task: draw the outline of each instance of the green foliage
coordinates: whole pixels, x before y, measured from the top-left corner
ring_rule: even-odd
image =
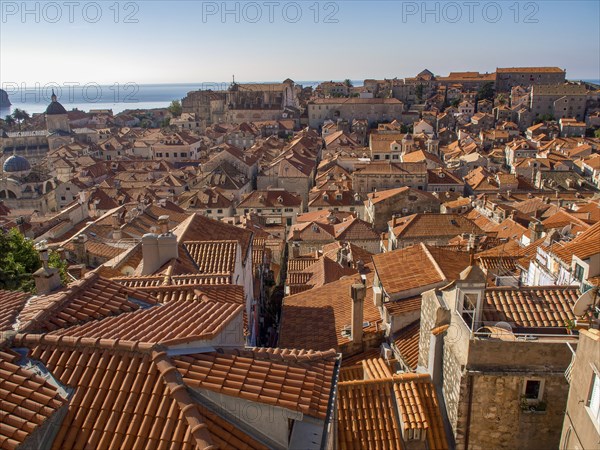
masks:
[[[425,87],[423,84],[419,84],[415,89],[415,93],[417,98],[419,102],[422,101],[424,93]]]
[[[15,228],[8,232],[0,231],[0,289],[15,290],[21,290],[29,292],[33,292],[35,288],[35,284],[31,275],[42,266],[32,240],[27,239]]]
[[[35,292],[35,282],[32,274],[39,269],[42,265],[34,243],[31,239],[26,238],[20,233],[18,229],[14,228],[7,232],[0,230],[0,289],[11,290],[22,290],[26,292]],[[60,274],[63,285],[68,284],[70,280],[67,274],[68,263],[60,257],[58,252],[50,251],[48,263],[49,267],[59,269]]]
[[[481,86],[481,87],[478,91],[477,96],[477,100],[482,100],[484,99],[493,100],[495,94],[494,85],[492,82],[488,82]]]
[[[22,123],[30,118],[29,114],[24,110],[17,108],[15,108],[12,114],[13,119],[17,121],[19,125],[19,129],[20,128]]]
[[[349,87],[349,88],[353,87],[353,85],[350,79],[345,79],[344,82],[345,86]]]
[[[59,269],[60,276],[61,278],[62,284],[66,286],[70,281],[67,270],[68,265],[67,261],[61,258],[60,253],[54,251],[50,251],[48,262],[49,267]]]
[[[594,132],[594,137],[599,138],[600,140],[600,127],[598,130],[597,128]]]
[[[177,117],[181,116],[182,112],[182,106],[179,100],[173,100],[168,108],[169,112],[175,117]]]

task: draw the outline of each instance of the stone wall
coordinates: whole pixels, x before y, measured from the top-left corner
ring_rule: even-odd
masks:
[[[521,395],[527,376],[503,373],[490,375],[473,375],[474,391],[471,405],[468,450],[482,450],[491,448],[504,449],[547,449],[558,448],[568,389],[568,385],[562,373],[555,373],[539,377],[545,380],[542,401],[546,403],[546,411],[523,411],[521,407]],[[466,448],[464,441],[459,446],[457,436],[457,448]]]

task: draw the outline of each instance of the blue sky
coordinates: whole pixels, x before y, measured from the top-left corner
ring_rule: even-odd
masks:
[[[463,70],[494,71],[496,67],[554,65],[567,69],[567,77],[574,79],[600,79],[600,1],[543,1],[531,2],[499,1],[450,2],[354,1],[323,2],[307,1],[240,2],[156,1],[120,2],[115,9],[115,1],[77,1],[71,7],[63,2],[27,2],[28,13],[23,15],[22,1],[2,1],[2,21],[0,25],[0,83],[94,82],[104,84],[131,82],[142,84],[211,81],[229,81],[233,73],[239,81],[281,80],[288,77],[295,80],[352,79],[413,76],[425,67],[440,75]],[[224,4],[232,13],[222,15]]]

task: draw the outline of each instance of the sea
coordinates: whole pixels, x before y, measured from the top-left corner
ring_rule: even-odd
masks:
[[[12,106],[0,108],[0,118],[4,118],[17,108],[24,110],[31,115],[44,112],[51,100],[52,90],[54,90],[60,103],[68,110],[77,109],[86,112],[93,109],[111,109],[115,115],[125,110],[163,108],[168,107],[173,100],[180,100],[186,96],[188,92],[201,89],[224,90],[229,87],[230,82],[200,82],[196,83],[162,84],[144,84],[128,83],[109,85],[101,85],[93,83],[83,84],[68,84],[62,85],[56,84],[29,86],[20,86],[15,83],[1,83],[0,86],[8,93]],[[321,81],[299,81],[295,83],[305,87],[316,87]],[[352,80],[353,86],[362,86],[363,80]],[[600,80],[582,80],[591,83],[600,84]]]
[[[86,112],[93,109],[111,109],[114,114],[127,110],[163,108],[168,107],[173,100],[180,100],[186,96],[188,92],[202,89],[225,90],[230,86],[230,82],[199,82],[197,83],[163,84],[144,84],[128,83],[108,85],[102,85],[91,83],[82,85],[66,84],[62,85],[54,83],[49,85],[27,86],[20,86],[15,83],[4,83],[0,85],[8,94],[12,106],[0,108],[0,118],[4,118],[17,108],[24,110],[31,115],[44,112],[51,100],[52,90],[56,93],[59,102],[68,110],[77,109]],[[316,87],[321,81],[299,81],[295,83],[305,87]],[[363,80],[352,81],[354,86],[362,86]]]

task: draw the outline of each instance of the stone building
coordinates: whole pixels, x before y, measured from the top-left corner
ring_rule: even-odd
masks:
[[[565,82],[566,75],[566,71],[556,67],[515,67],[511,68],[496,68],[496,90],[499,92],[510,92],[514,86],[525,86],[545,84],[556,84]]]
[[[442,393],[457,449],[483,449],[492,447],[498,449],[533,448],[537,449],[558,448],[568,389],[564,374],[571,361],[572,355],[566,343],[576,344],[578,338],[567,333],[565,323],[573,319],[572,307],[578,295],[578,289],[569,287],[538,288],[486,287],[486,276],[477,266],[469,266],[461,274],[459,279],[449,285],[426,292],[422,297],[419,366],[427,370]]]
[[[540,85],[532,86],[530,104],[530,110],[535,116],[550,115],[556,120],[563,118],[576,118],[579,122],[584,120],[585,114],[587,95],[585,86],[576,84],[546,84]]]
[[[387,222],[395,215],[405,216],[422,212],[439,212],[440,206],[440,200],[431,194],[407,187],[401,187],[399,188],[369,193],[368,198],[365,202],[365,212],[364,219],[372,224],[376,230],[382,232],[387,230]]]
[[[319,128],[327,120],[332,120],[336,123],[338,119],[344,119],[351,122],[355,119],[365,119],[371,124],[383,121],[391,121],[395,119],[400,120],[402,116],[404,105],[400,100],[387,98],[329,98],[325,99],[317,99],[309,102],[308,107],[309,126],[312,128]]]
[[[233,82],[227,89],[191,91],[182,101],[183,113],[194,113],[197,120],[209,126],[213,124],[222,122],[235,123],[240,123],[248,121],[257,121],[274,120],[282,118],[289,118],[285,111],[293,111],[299,107],[299,93],[303,90],[301,86],[297,85],[289,78],[280,83],[253,83],[245,84]]]
[[[352,174],[353,189],[360,194],[406,186],[420,190],[427,190],[427,184],[428,176],[426,164],[421,162],[415,163],[408,163],[384,161],[377,161],[364,164],[356,164],[356,169]]]
[[[562,432],[560,448],[578,450],[597,448],[600,443],[600,366],[598,356],[600,352],[600,333],[597,329],[581,330],[573,365],[565,374],[570,384],[569,395]]]

